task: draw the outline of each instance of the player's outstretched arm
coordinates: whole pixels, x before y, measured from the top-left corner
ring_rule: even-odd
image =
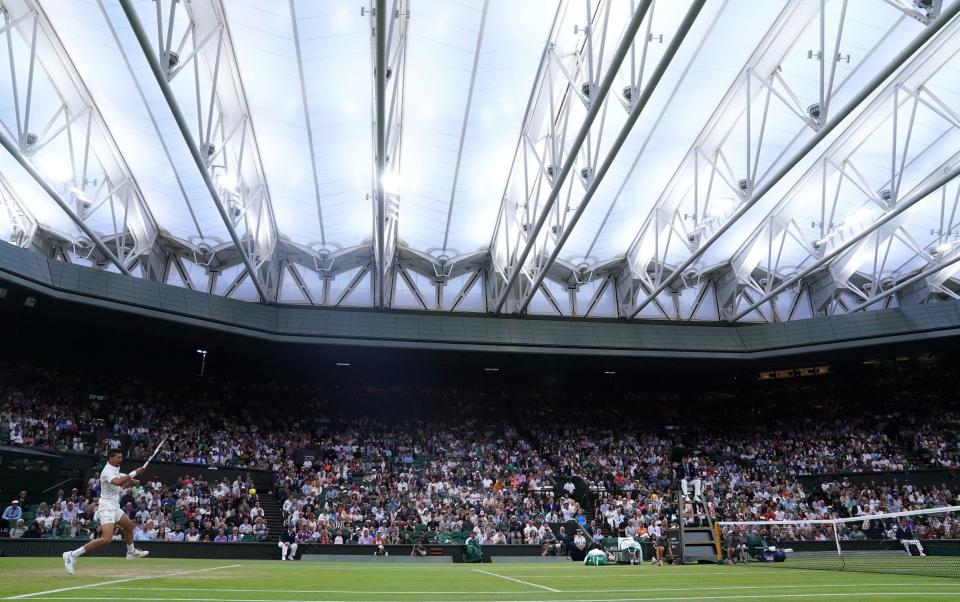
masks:
[[[111,484],[118,486],[137,485],[141,482],[133,477],[133,476],[122,474],[110,480]]]

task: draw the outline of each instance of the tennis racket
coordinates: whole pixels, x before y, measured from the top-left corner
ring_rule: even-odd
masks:
[[[169,438],[169,434],[162,439],[144,465],[145,469],[149,464],[155,457],[160,450]]]

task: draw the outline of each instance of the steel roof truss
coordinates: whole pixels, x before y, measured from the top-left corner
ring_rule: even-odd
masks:
[[[583,2],[585,12],[577,19],[577,8],[569,2],[560,5],[522,126],[521,141],[514,158],[491,245],[494,268],[495,311],[500,311],[509,302],[509,311],[520,311],[529,301],[523,300],[539,286],[530,286],[536,275],[538,266],[567,227],[570,214],[577,207],[569,205],[575,181],[588,188],[594,181],[609,103],[609,91],[616,75],[623,69],[630,70],[627,80],[637,82],[637,67],[635,59],[623,66],[631,50],[650,43],[649,36],[638,32],[653,3],[645,0],[634,11],[609,65],[604,70],[603,57],[609,37],[620,35],[609,21],[610,1]],[[581,24],[575,26],[575,38],[571,41],[561,27],[569,10]],[[578,123],[571,123],[575,104],[583,108],[576,111]],[[515,292],[514,284],[522,278],[525,288]],[[576,129],[576,136],[568,142],[567,136],[572,127]],[[557,203],[561,195],[565,195],[565,202]]]
[[[64,211],[80,231],[71,240],[88,255],[97,255],[93,262],[101,267],[109,260],[124,274],[135,264],[138,256],[149,253],[158,240],[157,226],[95,103],[47,17],[33,0],[9,0],[2,4],[4,45],[8,55],[16,125],[0,122],[1,127],[17,142],[12,152],[19,161],[29,163],[28,171]],[[17,64],[26,52],[27,67],[26,85],[17,74]],[[109,209],[109,220],[98,214],[105,207]],[[34,122],[43,124],[41,128],[32,127]],[[45,77],[38,75],[38,66]]]
[[[823,92],[824,104],[813,105],[806,110],[810,118],[815,119],[817,127],[808,122],[806,131],[816,130],[789,160],[782,161],[784,151],[776,158],[768,171],[755,181],[745,177],[736,182],[744,193],[738,198],[726,203],[731,207],[707,236],[701,236],[695,241],[696,249],[659,283],[650,294],[638,301],[630,316],[634,317],[659,294],[671,286],[682,274],[695,265],[711,246],[765,194],[783,178],[817,143],[825,138],[875,90],[892,74],[896,72],[955,16],[958,7],[952,6],[919,34],[836,114],[827,106],[826,99],[847,80],[830,89],[828,72],[821,64],[818,88]],[[842,58],[836,47],[827,52],[823,7],[801,2],[793,4],[781,17],[789,20],[780,24],[779,29],[793,24],[795,37],[779,35],[776,24],[769,32],[767,41],[763,43],[752,58],[740,80],[750,79],[750,71],[760,71],[759,65],[768,65],[760,72],[775,76],[779,82],[786,79],[780,72],[779,59],[771,62],[796,43],[804,28],[819,14],[821,48],[818,55],[810,54],[811,58],[824,59],[837,62]],[[704,131],[695,147],[708,145],[706,155],[710,156],[714,149],[722,147],[727,133],[722,130],[713,131],[719,117],[731,111],[745,113],[753,100],[749,98],[734,103],[746,87],[746,81],[741,81],[739,85],[735,84],[728,98],[720,107],[712,122]],[[681,203],[688,201],[692,177],[681,172],[676,175],[658,205],[664,202]],[[632,259],[636,249],[649,244],[643,241],[650,236],[642,229],[628,256]],[[789,13],[800,9],[813,12],[806,21],[793,19]],[[750,313],[745,310],[737,313],[738,318]],[[837,29],[842,34],[842,17]],[[642,266],[635,266],[634,272],[642,271]],[[750,303],[750,310],[754,309],[759,303]],[[688,161],[684,165],[688,170],[692,162]],[[882,40],[886,33],[876,35]],[[795,137],[788,148],[799,139]],[[731,118],[720,119],[729,123]]]
[[[122,5],[135,31],[171,109],[217,208],[240,253],[261,300],[268,303],[275,302],[280,280],[281,262],[276,253],[279,237],[259,148],[223,6],[218,0],[194,1],[178,9],[181,0],[169,0],[169,10],[163,10],[162,2],[156,2],[157,36],[155,45],[151,45],[129,0],[122,0]],[[180,104],[195,107],[196,123],[191,127],[180,108]],[[193,79],[189,84],[170,85],[184,78]],[[178,47],[173,47],[173,39],[179,39]]]

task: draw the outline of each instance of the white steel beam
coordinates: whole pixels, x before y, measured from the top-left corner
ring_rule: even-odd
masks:
[[[410,15],[406,0],[376,0],[370,11],[372,34],[371,41],[375,67],[373,75],[374,97],[373,117],[374,159],[373,182],[375,254],[373,262],[375,291],[374,296],[375,307],[389,308],[389,291],[393,290],[390,281],[396,255],[396,242],[399,214],[399,194],[392,184],[399,180],[402,169],[401,157],[404,101],[404,75],[406,62],[407,24]]]
[[[10,232],[7,242],[19,247],[28,248],[36,248],[41,227],[28,206],[11,187],[4,175],[0,173],[0,207],[6,215],[10,225]]]

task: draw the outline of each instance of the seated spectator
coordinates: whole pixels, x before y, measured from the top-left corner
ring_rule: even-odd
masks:
[[[173,530],[167,531],[165,539],[166,541],[175,542],[181,542],[185,541],[185,534],[182,529],[181,525],[178,523],[174,526]]]
[[[43,537],[44,531],[39,521],[34,521],[30,526],[20,537],[24,539],[38,539]]]
[[[14,499],[4,510],[2,516],[3,523],[1,527],[5,530],[15,526],[18,520],[22,519],[22,510],[20,506],[20,502],[18,499]]]
[[[9,537],[14,538],[18,538],[23,537],[27,530],[27,529],[24,523],[24,519],[21,518],[16,521],[15,525],[11,528],[9,533]]]

